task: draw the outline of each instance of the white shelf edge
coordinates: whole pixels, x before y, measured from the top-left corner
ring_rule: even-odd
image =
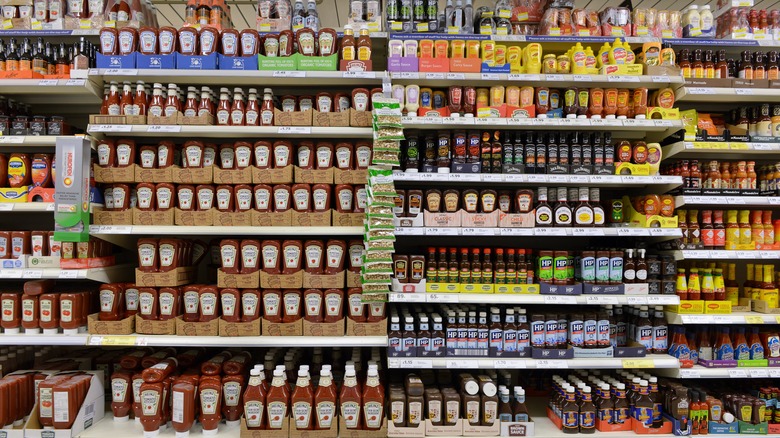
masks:
[[[549,237],[603,237],[607,236],[614,237],[643,237],[666,238],[676,238],[682,236],[680,228],[644,228],[630,227],[618,228],[570,227],[504,228],[497,227],[483,228],[475,227],[471,228],[467,227],[396,227],[395,236],[463,236],[476,237],[499,236],[526,236]]]
[[[151,226],[129,225],[90,225],[90,235],[223,235],[339,235],[346,236],[363,234],[363,227],[334,226],[288,227],[220,226]]]
[[[127,279],[133,272],[134,264],[123,264],[100,268],[80,269],[40,268],[10,269],[4,269],[0,270],[0,280],[37,279],[58,279],[65,280],[69,279],[78,280],[90,280],[103,283],[118,282],[122,279]]]
[[[623,369],[625,363],[638,363],[642,367],[656,369],[679,368],[679,363],[676,358],[666,355],[649,355],[643,358],[586,358],[564,359],[503,358],[480,358],[458,357],[434,358],[414,357],[416,358],[388,357],[388,369],[397,369],[415,368],[422,369],[505,369],[509,368],[548,369],[560,368],[577,369]]]
[[[581,295],[575,296],[528,294],[502,294],[498,293],[490,294],[446,293],[420,292],[415,293],[403,292],[391,292],[389,296],[389,302],[423,303],[477,303],[500,304],[551,304],[555,305],[566,304],[577,304],[604,305],[608,304],[625,305],[670,305],[679,304],[680,300],[678,296],[652,295]]]

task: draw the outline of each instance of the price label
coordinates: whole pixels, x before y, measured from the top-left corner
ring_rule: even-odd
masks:
[[[594,119],[590,119],[590,124],[593,126],[600,126],[605,124],[605,119],[595,118]]]
[[[12,203],[0,203],[0,211],[12,211],[14,207],[14,204]]]
[[[645,229],[637,228],[618,228],[617,231],[618,236],[644,236],[648,234]]]
[[[274,71],[272,74],[273,77],[286,78],[302,78],[306,77],[306,72],[304,71],[288,71],[284,70],[286,71]]]
[[[660,305],[675,304],[679,303],[679,299],[675,296],[647,296],[647,303],[650,305]]]
[[[714,323],[719,324],[726,324],[737,323],[739,318],[740,317],[734,316],[735,317],[727,316],[721,316],[718,315],[714,316]]]
[[[686,250],[682,252],[685,259],[709,259],[710,257],[710,252],[708,251],[694,250]]]
[[[655,368],[655,362],[651,359],[622,359],[622,365],[624,369],[629,368]]]
[[[298,127],[284,126],[278,128],[278,134],[284,134],[288,135],[293,134],[299,135],[300,134],[311,134],[311,127]]]
[[[391,301],[400,302],[410,302],[417,303],[426,302],[426,293],[395,293],[391,295]]]
[[[22,271],[22,278],[28,279],[38,279],[42,278],[43,271],[40,269],[26,269]]]
[[[415,359],[401,359],[399,362],[399,368],[410,368],[429,369],[433,368],[433,360]]]
[[[695,87],[693,88],[685,88],[686,92],[689,94],[697,95],[704,94],[708,94],[710,93],[712,89],[710,88],[705,88]]]
[[[461,235],[467,236],[490,236],[495,235],[495,228],[463,228]]]
[[[504,175],[502,174],[482,174],[481,177],[483,182],[503,182],[504,180]]]
[[[425,79],[440,80],[446,79],[445,78],[445,74],[443,73],[426,73],[425,75]]]
[[[735,89],[734,90],[736,95],[752,95],[754,94],[754,90],[749,88],[737,88]]]
[[[432,293],[428,293],[426,301],[430,303],[459,303],[459,296],[456,294],[448,294]]]
[[[481,180],[481,174],[469,174],[453,173],[449,175],[449,180],[452,181],[473,182],[477,182]]]
[[[769,376],[769,370],[765,369],[749,369],[748,371],[751,378],[768,378]]]
[[[575,82],[590,82],[592,81],[592,77],[589,75],[574,75],[573,77]]]
[[[74,279],[78,278],[78,271],[76,270],[61,270],[58,275],[59,280],[60,279]]]
[[[89,131],[94,132],[132,132],[132,125],[126,125],[104,124],[100,124],[98,125],[92,125],[89,127]]]
[[[652,120],[653,125],[657,126],[658,127],[671,127],[675,124],[670,120]],[[648,122],[646,121],[641,121],[644,122]]]
[[[729,369],[728,372],[730,378],[746,378],[748,377],[748,373],[744,370],[736,369]]]
[[[568,235],[567,229],[563,228],[536,228],[534,235],[537,236],[564,236]]]
[[[568,175],[558,175],[552,174],[548,176],[549,182],[554,183],[568,183],[569,179]]]
[[[92,344],[92,338],[90,338],[90,345],[115,346],[133,346],[137,345],[137,340],[136,336],[102,336],[99,344]]]
[[[577,300],[575,296],[551,295],[544,295],[544,304],[577,304]]]
[[[545,76],[545,80],[548,81],[564,81],[565,79],[564,75],[558,74],[546,74]]]
[[[719,250],[714,250],[709,252],[709,254],[710,258],[715,259],[727,259],[730,257],[729,256],[728,252]]]
[[[615,296],[586,296],[586,304],[611,304],[615,305],[618,304],[618,298]]]
[[[752,143],[751,145],[753,150],[772,150],[773,146],[771,144],[765,143]]]
[[[651,77],[651,81],[654,83],[666,83],[670,82],[670,80],[669,76],[664,76],[654,75],[652,76]]]
[[[376,78],[376,72],[353,71],[349,72],[343,72],[343,77],[346,78],[350,78],[371,79]]]
[[[759,251],[760,257],[763,259],[774,259],[778,258],[778,252],[776,251]]]
[[[463,73],[447,73],[446,75],[446,79],[451,80],[465,80],[465,74]]]
[[[505,236],[533,236],[535,231],[531,228],[500,228],[500,235]]]
[[[770,205],[780,205],[780,197],[767,197],[767,203]]]
[[[0,136],[0,143],[23,143],[25,139],[24,136]]]
[[[46,211],[54,211],[55,209],[55,204],[53,203],[48,203],[46,207]]]
[[[764,324],[764,320],[762,316],[750,315],[748,315],[743,318],[745,318],[745,322],[749,324]]]
[[[568,364],[566,360],[536,360],[536,369],[564,369],[568,368]]]
[[[769,376],[773,378],[780,378],[780,369],[769,369],[768,372],[769,372]]]
[[[176,133],[181,132],[181,126],[175,125],[151,125],[147,127],[147,132],[166,133]]]
[[[43,79],[38,82],[38,86],[57,86],[59,82],[59,80],[55,79]]]
[[[493,361],[494,369],[522,369],[526,368],[526,361],[521,359],[520,360],[516,359],[511,359],[507,360],[503,359],[498,359]]]
[[[0,270],[0,278],[22,278],[22,270],[18,269],[4,269]]]
[[[452,227],[443,227],[439,228],[425,228],[425,235],[441,235],[454,236],[460,234],[460,229]]]
[[[739,258],[743,258],[752,259],[757,258],[754,256],[759,255],[754,251],[736,251],[736,257]]]
[[[419,73],[415,72],[403,72],[401,73],[400,74],[400,78],[403,79],[419,79]]]
[[[745,199],[742,197],[726,197],[727,203],[732,204],[737,204],[744,205],[745,203]]]
[[[482,73],[481,75],[481,79],[484,80],[496,81],[500,79],[500,75],[499,74],[491,73]]]
[[[589,176],[587,175],[569,175],[569,179],[571,183],[588,183],[589,181]]]
[[[680,369],[679,372],[681,378],[700,378],[701,376],[699,371],[698,370],[688,369]]]
[[[526,176],[530,176],[532,175],[514,174],[508,174],[504,175],[504,181],[507,182],[519,183],[520,182],[526,182],[527,180]]]
[[[85,80],[83,79],[68,79],[65,84],[67,86],[84,86],[85,84]]]
[[[479,363],[475,360],[446,360],[446,368],[451,369],[472,369],[479,368]]]
[[[106,69],[104,75],[108,76],[112,75],[127,76],[134,76],[138,73],[137,69]]]
[[[526,177],[527,182],[532,183],[545,183],[549,182],[549,180],[548,175],[542,174],[527,174]]]
[[[572,234],[575,236],[604,236],[604,231],[600,229],[594,228],[574,228]]]
[[[641,305],[648,304],[648,302],[647,297],[626,296],[626,301],[628,305]]]

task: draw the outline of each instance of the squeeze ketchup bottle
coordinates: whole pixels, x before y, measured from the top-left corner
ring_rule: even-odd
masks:
[[[172,387],[172,426],[176,433],[176,438],[185,438],[189,436],[189,432],[195,420],[196,387],[193,383],[185,379],[177,381]]]
[[[129,415],[133,405],[132,398],[132,379],[133,375],[132,372],[122,370],[113,373],[111,376],[111,385],[112,401],[111,405],[114,421],[119,422],[125,422],[129,420]]]

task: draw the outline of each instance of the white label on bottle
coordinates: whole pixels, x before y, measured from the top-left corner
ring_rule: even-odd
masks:
[[[295,315],[299,315],[300,311],[301,296],[297,293],[288,293],[284,295],[285,314],[293,316]]]
[[[202,414],[209,415],[213,415],[216,413],[217,407],[219,400],[218,401],[219,396],[217,391],[213,389],[205,389],[200,391],[201,407]]]
[[[354,402],[341,402],[341,416],[344,418],[347,429],[355,429],[358,427],[360,415],[360,408],[358,403]]]
[[[236,308],[236,300],[235,295],[228,293],[223,293],[221,296],[222,312],[224,316],[234,316]]]
[[[161,244],[159,248],[160,264],[161,267],[169,267],[173,266],[174,259],[176,254],[176,249],[174,245],[169,243],[164,243],[166,244]]]
[[[66,423],[70,422],[69,397],[68,392],[62,391],[53,391],[53,414],[54,422],[62,422]]]
[[[184,309],[185,313],[190,314],[197,314],[199,306],[199,293],[196,291],[188,291],[184,293],[183,301],[184,303]]]
[[[244,405],[244,418],[246,419],[247,427],[251,428],[255,428],[260,427],[263,418],[264,408],[264,404],[259,401],[254,400],[252,401],[247,401]]]
[[[276,293],[268,293],[263,296],[264,314],[267,316],[279,316],[279,295]]]
[[[253,315],[257,313],[256,311],[258,303],[257,296],[253,293],[244,293],[241,297],[242,308],[244,316]]]
[[[104,289],[99,291],[100,308],[102,312],[112,312],[115,296],[115,294],[110,290]]]
[[[154,298],[152,294],[147,292],[142,292],[139,296],[139,301],[140,307],[139,311],[141,315],[152,315],[152,313],[154,302]]]
[[[215,294],[210,292],[200,294],[200,300],[201,314],[204,316],[213,316],[215,313],[217,305],[217,299]]]
[[[276,401],[268,403],[269,429],[280,429],[282,425],[284,419],[287,415],[287,405],[283,402]]]
[[[118,403],[124,402],[127,394],[128,384],[126,380],[122,378],[116,378],[111,380],[112,397],[112,401]]]
[[[72,322],[74,316],[73,313],[73,301],[69,299],[65,300],[60,300],[60,318],[61,322],[65,322],[67,323]],[[5,314],[5,309],[4,312]]]
[[[306,429],[309,425],[311,417],[312,407],[311,403],[307,402],[294,402],[292,409],[295,420],[295,424],[296,428],[301,429]]]
[[[322,296],[317,293],[311,293],[306,295],[305,301],[306,303],[306,314],[309,316],[320,316],[321,314]]]
[[[184,422],[184,394],[179,391],[173,391],[172,396],[173,401],[172,414],[172,422],[175,423],[180,423],[180,424]]]
[[[174,296],[169,292],[159,293],[159,300],[160,314],[165,316],[169,316],[173,315],[174,305]]]
[[[237,382],[226,382],[223,386],[223,394],[225,406],[237,406],[241,398],[241,385]]]

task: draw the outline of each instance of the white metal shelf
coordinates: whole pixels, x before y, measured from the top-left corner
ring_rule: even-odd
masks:
[[[274,86],[340,86],[370,84],[381,84],[386,75],[385,71],[369,72],[313,71],[263,71],[259,70],[245,71],[221,70],[217,71],[209,70],[157,69],[90,69],[89,77],[99,81],[125,81],[168,82],[172,80],[181,85],[195,84],[202,85],[237,86],[269,87]]]
[[[95,83],[85,79],[0,79],[0,94],[17,98],[25,103],[46,105],[59,104],[100,104],[103,91]]]
[[[373,134],[373,128],[338,127],[288,126],[227,126],[205,125],[128,125],[90,124],[87,129],[90,134],[105,135],[114,135],[136,137],[190,138],[194,137],[207,138],[236,138],[259,137],[281,137],[300,138],[304,137],[325,138],[371,138]]]
[[[27,147],[31,146],[53,148],[56,144],[56,140],[58,136],[50,135],[39,136],[31,135],[24,136],[8,135],[0,136],[0,147],[4,148],[9,147],[18,147],[22,146]]]
[[[0,345],[15,346],[15,345],[26,346],[24,345],[47,346],[55,345],[62,346],[85,346],[89,335],[85,334],[77,334],[73,335],[59,334],[52,335],[38,334],[10,334],[0,333]]]
[[[706,87],[692,87],[684,86],[677,89],[676,94],[676,101],[681,102],[698,102],[721,103],[775,102],[780,102],[780,89],[762,88],[728,88]]]
[[[15,269],[0,269],[0,279],[69,279],[90,280],[103,283],[110,283],[127,281],[131,281],[133,277],[133,271],[134,265],[128,264],[124,264],[101,268],[81,269],[37,268]]]
[[[723,378],[727,379],[740,378],[780,378],[780,368],[774,367],[749,367],[727,368],[707,368],[697,365],[691,368],[669,369],[659,370],[655,373],[666,377],[690,379],[693,378]]]
[[[760,156],[763,155],[769,156],[776,155],[780,150],[780,143],[736,142],[677,142],[662,147],[663,159],[678,158],[734,159],[746,155]]]
[[[507,85],[526,85],[537,86],[541,84],[551,87],[568,87],[572,82],[585,83],[591,87],[611,87],[627,85],[652,89],[665,88],[672,84],[684,84],[683,76],[611,75],[542,74],[470,73],[392,72],[390,78],[394,84],[415,84],[420,86],[445,87],[460,83],[471,86],[480,85],[494,85],[498,82],[507,82]]]
[[[534,174],[458,173],[408,172],[394,171],[393,176],[395,182],[447,182],[458,183],[473,182],[489,184],[526,184],[530,185],[545,184],[568,185],[587,185],[591,187],[622,187],[626,186],[633,187],[650,186],[663,188],[674,189],[682,184],[682,177],[667,175],[645,176],[621,175],[587,175],[565,174]]]
[[[54,202],[34,202],[12,203],[4,203],[0,202],[0,212],[54,212]]]
[[[480,294],[458,293],[434,293],[430,292],[414,293],[392,292],[389,296],[389,302],[424,303],[464,303],[487,304],[549,304],[556,305],[573,304],[604,305],[608,304],[619,305],[670,305],[679,304],[679,297],[670,295],[581,295],[575,296],[528,294]]]
[[[780,250],[682,250],[680,251],[674,251],[675,258],[679,260],[681,259],[692,260],[702,260],[706,259],[715,260],[728,260],[745,259],[756,260],[761,259],[772,260],[776,260],[780,258]]]
[[[564,237],[603,237],[608,236],[631,237],[677,238],[682,236],[680,228],[643,228],[633,227],[611,228],[607,227],[603,228],[592,227],[588,228],[571,227],[529,228],[499,228],[435,227],[396,227],[395,236],[460,236],[483,237],[487,236]]]
[[[478,358],[458,357],[436,358],[394,358],[388,357],[388,369],[442,369],[446,368],[455,369],[505,369],[512,368],[521,369],[525,368],[534,369],[612,369],[635,368],[669,368],[676,369],[680,366],[678,360],[670,355],[649,355],[643,358],[591,358],[557,359],[507,358]]]
[[[78,437],[85,438],[137,438],[146,436],[143,428],[141,424],[132,420],[129,422],[117,422],[113,420],[113,415],[111,409],[106,409],[104,418],[82,432]],[[240,426],[231,426],[221,423],[217,434],[210,436],[220,438],[238,438],[240,435]],[[165,425],[156,436],[163,438],[172,438],[176,437],[176,433],[172,427]],[[202,434],[202,425],[196,421],[190,430],[190,436],[197,437],[206,436]]]
[[[713,315],[693,314],[689,315],[666,312],[667,323],[680,325],[697,324],[780,324],[780,314],[764,314],[753,312],[742,312],[720,315]]]
[[[744,206],[748,207],[755,206],[780,206],[780,196],[732,196],[694,195],[686,195],[682,196],[675,196],[675,206],[678,208],[687,205],[721,205],[726,204],[730,207],[735,206]]]
[[[591,119],[543,118],[486,118],[464,117],[420,117],[403,117],[404,129],[454,129],[471,128],[533,130],[545,130],[570,129],[594,131],[607,130],[622,136],[627,133],[640,134],[643,138],[645,133],[663,133],[663,138],[683,128],[682,120],[623,119]]]
[[[90,225],[90,235],[214,235],[277,235],[281,236],[294,235],[306,235],[310,236],[335,235],[343,236],[362,235],[364,227],[334,226],[315,226],[305,227],[287,226],[273,227],[251,226],[151,226],[129,225]]]

